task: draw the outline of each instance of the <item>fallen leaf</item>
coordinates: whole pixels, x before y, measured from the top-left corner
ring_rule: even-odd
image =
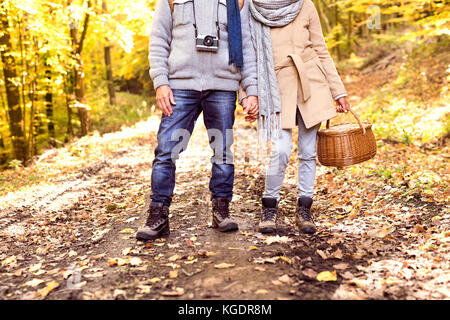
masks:
[[[31,280],[26,282],[25,284],[26,286],[30,286],[35,287],[44,282],[44,280],[38,279],[33,279]]]
[[[288,263],[289,264],[293,263],[292,262],[292,260],[286,257],[282,256],[280,256],[280,259]]]
[[[316,277],[317,280],[320,281],[335,281],[337,280],[337,276],[336,271],[331,272],[329,271],[322,271],[324,272],[320,272]]]
[[[59,287],[59,283],[55,281],[51,281],[47,286],[37,292],[36,296],[40,296],[45,298],[51,291],[58,287]]]
[[[174,255],[168,258],[168,261],[173,262],[179,259],[181,257],[177,254]]]
[[[124,221],[127,223],[129,223],[134,221],[139,218],[137,217],[130,217],[132,218],[128,218],[128,219]]]
[[[394,231],[395,231],[395,228],[380,228],[378,229],[372,229],[367,232],[367,235],[371,237],[383,238]]]
[[[171,291],[166,291],[162,292],[163,297],[164,296],[168,296],[172,297],[177,296],[182,296],[185,292],[186,291],[182,288],[176,288],[175,290]]]
[[[132,248],[130,247],[126,248],[125,247],[122,251],[122,255],[126,255],[125,256],[129,254],[131,252]]]
[[[279,277],[278,280],[283,283],[290,285],[293,281],[287,274],[284,275]]]
[[[308,269],[302,270],[302,274],[310,278],[315,278],[317,275],[317,271],[316,273],[313,269],[309,268]]]
[[[29,268],[29,272],[35,272],[40,269],[41,269],[42,265],[42,263],[38,263],[34,265]]]
[[[279,256],[275,256],[275,257],[266,258],[260,257],[254,259],[253,262],[256,263],[262,264],[267,263],[275,264],[280,258]]]
[[[122,230],[118,233],[125,234],[130,234],[135,232],[135,230],[131,228],[126,228]]]
[[[286,243],[292,240],[289,237],[285,236],[280,237],[279,235],[275,235],[277,236],[272,236],[267,238],[265,241],[265,243],[269,245],[273,243]]]
[[[137,266],[141,264],[142,264],[142,259],[138,257],[132,257],[129,259],[129,263],[133,266]]]
[[[342,259],[343,258],[343,254],[340,248],[337,249],[337,250],[330,255],[330,258]]]
[[[16,262],[17,261],[16,256],[13,256],[9,257],[5,259],[1,262],[1,265],[4,266],[14,265]]]
[[[143,285],[138,285],[137,287],[139,291],[139,293],[144,294],[149,294],[151,290],[151,286]]]
[[[348,264],[346,263],[341,263],[333,265],[333,268],[340,270],[343,270],[348,268]]]
[[[172,279],[177,278],[178,276],[178,272],[177,270],[173,270],[169,272],[169,278]]]
[[[155,278],[150,279],[150,282],[153,284],[161,281],[162,280],[158,277],[153,277]]]
[[[319,249],[317,249],[316,252],[320,257],[321,255],[321,258],[325,260],[326,259],[328,258],[327,254],[323,251]]]
[[[259,295],[263,295],[268,293],[268,290],[264,289],[257,289],[259,290],[255,291],[255,294]]]
[[[130,260],[131,259],[127,259],[119,258],[117,260],[117,264],[118,266],[122,266],[128,264],[129,264]]]
[[[216,264],[214,267],[217,269],[222,269],[231,268],[235,266],[235,264],[221,263],[220,264]]]

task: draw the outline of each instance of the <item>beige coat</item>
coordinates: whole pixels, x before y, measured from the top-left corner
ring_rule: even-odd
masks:
[[[294,21],[283,27],[271,29],[271,33],[274,63],[282,100],[282,128],[287,130],[296,126],[296,111],[298,107],[307,128],[311,127],[336,116],[336,110],[333,97],[346,93],[345,88],[337,71],[327,48],[316,8],[311,0],[305,0],[299,14]]]

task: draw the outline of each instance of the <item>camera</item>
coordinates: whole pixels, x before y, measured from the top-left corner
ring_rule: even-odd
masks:
[[[215,36],[207,35],[198,35],[196,38],[196,47],[198,51],[218,52],[219,41],[219,38]]]

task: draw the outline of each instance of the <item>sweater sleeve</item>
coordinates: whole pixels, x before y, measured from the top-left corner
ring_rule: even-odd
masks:
[[[170,45],[172,37],[172,12],[168,0],[159,0],[157,2],[155,11],[153,17],[153,21],[150,34],[149,47],[149,51],[150,75],[154,83],[154,88],[156,89],[163,85],[169,85],[168,74],[169,74],[168,65],[168,59],[170,51]]]
[[[310,0],[306,0],[304,4],[310,6],[309,28],[310,40],[312,43],[313,48],[316,52],[320,59],[323,67],[324,68],[331,92],[333,97],[336,97],[343,94],[346,94],[346,90],[333,61],[329,53],[323,34],[319,16],[317,11],[312,1]]]
[[[241,69],[241,75],[242,77],[241,84],[247,95],[252,95],[257,96],[257,74],[256,53],[251,39],[250,24],[249,0],[245,0],[243,7],[241,10],[241,20],[242,40],[244,63]]]

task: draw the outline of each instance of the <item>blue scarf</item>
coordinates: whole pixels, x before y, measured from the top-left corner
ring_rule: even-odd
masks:
[[[240,69],[243,65],[242,37],[240,11],[239,7],[238,0],[227,0],[227,14],[228,28],[229,60],[229,64],[233,64]]]

